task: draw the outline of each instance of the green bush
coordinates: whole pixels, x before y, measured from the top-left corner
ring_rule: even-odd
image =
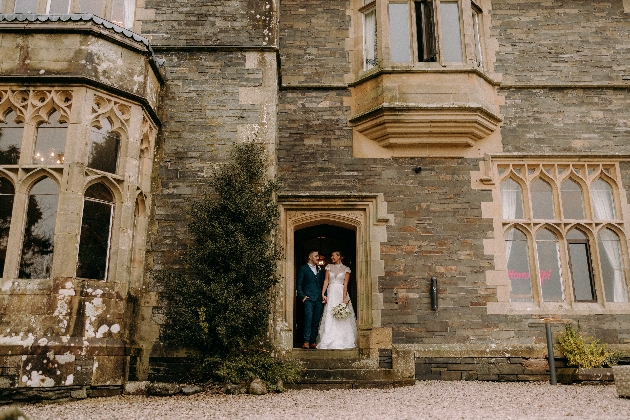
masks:
[[[267,338],[272,297],[270,290],[278,281],[277,262],[283,255],[275,245],[273,235],[277,226],[279,214],[274,198],[278,185],[266,178],[267,167],[264,147],[251,142],[235,145],[230,161],[211,177],[209,184],[213,191],[191,206],[190,216],[192,221],[188,226],[192,242],[183,258],[189,270],[185,273],[166,272],[158,275],[164,287],[163,295],[167,300],[166,323],[163,328],[162,339],[168,344],[184,347],[191,350],[191,360],[195,361],[195,379],[202,381],[209,379],[243,383],[257,375],[273,387],[279,379],[288,382],[295,379],[294,372],[300,368],[294,363],[283,362],[273,357],[273,350]]]
[[[567,359],[568,366],[572,366],[580,368],[598,368],[606,366],[610,367],[616,365],[623,356],[623,352],[608,350],[606,344],[600,344],[599,341],[591,338],[584,338],[580,332],[579,322],[578,328],[574,329],[571,325],[567,325],[565,329],[565,333],[558,338],[559,345],[560,349]]]

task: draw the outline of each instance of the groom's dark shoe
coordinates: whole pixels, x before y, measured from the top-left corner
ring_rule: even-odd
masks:
[[[302,347],[302,349],[309,349],[309,343],[307,342],[305,342]]]
[[[316,349],[317,347],[318,346],[314,343],[313,343],[311,344],[310,345],[310,349]]]

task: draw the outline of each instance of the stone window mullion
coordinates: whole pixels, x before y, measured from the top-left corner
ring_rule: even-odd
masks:
[[[7,247],[5,265],[3,275],[4,278],[17,278],[19,267],[21,248],[21,244],[25,214],[24,210],[28,199],[28,193],[18,186],[20,185],[15,185],[15,190],[12,215],[8,240]]]

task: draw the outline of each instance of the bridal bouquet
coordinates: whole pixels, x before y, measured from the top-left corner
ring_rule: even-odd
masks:
[[[341,303],[340,304],[334,307],[332,311],[335,318],[339,320],[347,318],[349,316],[350,312],[348,305]]]

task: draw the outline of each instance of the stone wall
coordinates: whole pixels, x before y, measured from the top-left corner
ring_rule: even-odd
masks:
[[[527,84],[564,83],[571,84],[605,82],[620,83],[630,77],[630,51],[627,42],[630,35],[629,14],[625,13],[622,0],[533,1],[525,3],[514,0],[492,0],[492,36],[497,39],[499,46],[496,57],[495,72],[503,75],[503,82],[508,84],[517,83]]]
[[[239,47],[244,46],[255,46],[276,45],[276,14],[277,0],[214,0],[208,1],[200,0],[181,2],[176,2],[164,0],[145,0],[143,8],[139,11],[141,23],[139,27],[143,35],[148,37],[153,45],[196,46],[222,45]]]
[[[343,85],[343,75],[349,72],[350,64],[345,42],[349,35],[350,17],[347,12],[350,1],[321,0],[283,0],[280,5],[279,44],[280,49],[282,82],[285,86],[326,84]]]

